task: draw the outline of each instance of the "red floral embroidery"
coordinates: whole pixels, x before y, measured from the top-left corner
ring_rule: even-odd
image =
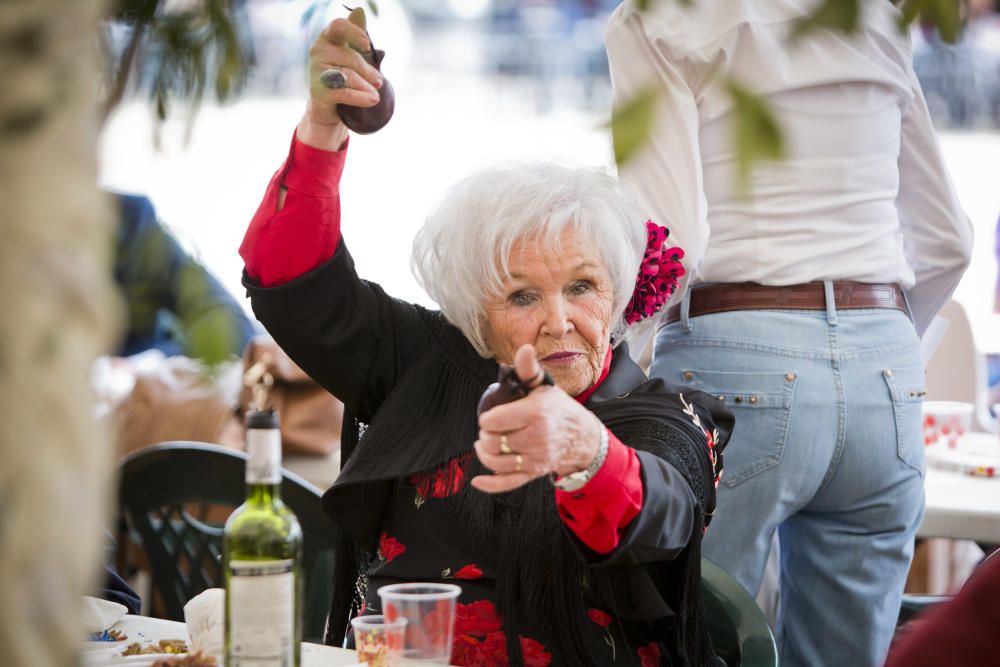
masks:
[[[466,605],[456,604],[455,635],[469,635],[480,636],[499,631],[501,626],[501,622],[493,602],[486,600],[480,600]]]
[[[548,667],[552,659],[550,653],[546,651],[543,645],[536,640],[522,636],[519,637],[525,667]]]
[[[447,466],[440,467],[430,472],[412,474],[407,477],[408,482],[416,488],[416,497],[415,501],[418,507],[428,498],[442,498],[457,495],[465,485],[465,467],[471,459],[471,454],[464,454],[448,462]]]
[[[398,556],[404,553],[407,549],[407,547],[394,538],[387,535],[384,531],[380,537],[378,552],[380,556],[386,563],[390,562]]]
[[[505,634],[501,630],[502,621],[497,613],[494,603],[488,600],[481,600],[466,605],[456,604],[455,634],[451,663],[468,667],[497,667],[509,665]],[[529,667],[547,667],[551,662],[551,654],[547,652],[542,644],[530,638],[520,636],[521,647],[524,660],[523,664]]]
[[[658,642],[652,642],[639,648],[638,655],[640,659],[641,667],[658,667],[661,663],[661,651]]]
[[[452,658],[452,663],[469,667],[507,667],[510,663],[506,643],[506,635],[502,632],[498,631],[489,634],[482,640],[467,636],[456,639],[454,652]],[[519,636],[522,653],[524,660],[522,664],[528,667],[548,667],[552,659],[551,654],[547,652],[542,644],[531,638]]]
[[[451,573],[450,568],[443,571],[442,574],[442,578],[447,578],[473,580],[482,578],[483,572],[476,564],[469,564],[461,568],[453,574]]]
[[[467,666],[475,664],[479,659],[479,648],[481,640],[469,635],[456,634],[453,643],[453,648],[450,660],[450,664],[455,665]]]
[[[587,611],[587,616],[595,623],[604,628],[608,628],[612,621],[612,617],[610,614],[594,608],[589,608]]]
[[[680,261],[684,256],[684,251],[680,247],[664,248],[669,233],[667,229],[647,220],[647,245],[637,278],[635,290],[625,312],[625,319],[628,324],[634,324],[655,314],[663,305],[678,286],[680,277],[686,274]]]

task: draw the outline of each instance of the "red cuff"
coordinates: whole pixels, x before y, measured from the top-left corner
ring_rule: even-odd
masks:
[[[345,162],[348,142],[338,151],[326,151],[308,146],[293,136],[289,152],[284,164],[272,178],[263,200],[250,224],[240,248],[248,274],[254,282],[264,287],[272,287],[283,284],[312,270],[330,259],[336,251],[340,241],[340,214],[339,183]],[[287,189],[283,208],[277,210],[282,189]]]
[[[569,492],[556,489],[556,504],[562,520],[586,546],[597,553],[608,554],[618,546],[621,535],[641,509],[643,500],[641,465],[635,451],[609,433],[609,448],[606,460],[594,477],[581,489]]]
[[[286,161],[279,173],[284,172],[280,183],[289,189],[308,195],[319,197],[337,197],[339,193],[339,184],[345,163],[349,138],[344,143],[339,151],[327,151],[313,147],[299,141],[296,134],[294,134]]]

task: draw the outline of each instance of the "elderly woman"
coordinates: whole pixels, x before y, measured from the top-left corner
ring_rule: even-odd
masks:
[[[665,231],[636,215],[612,178],[597,172],[542,165],[486,171],[460,182],[428,220],[415,241],[412,265],[418,280],[441,307],[440,313],[392,299],[377,285],[359,278],[340,234],[338,185],[349,141],[336,105],[372,106],[381,77],[352,47],[368,48],[366,34],[345,20],[331,22],[311,50],[311,74],[341,66],[349,86],[334,90],[315,85],[285,163],[273,178],[241,248],[253,310],[285,351],[346,406],[341,476],[323,497],[324,507],[340,529],[341,539],[327,641],[340,645],[353,614],[378,612],[380,585],[408,581],[452,581],[461,587],[452,660],[457,664],[704,665],[715,659],[700,615],[700,538],[714,509],[714,488],[732,419],[714,397],[647,379],[621,344],[626,324],[653,313],[676,285],[678,249],[664,249]],[[512,364],[526,391],[522,398],[477,414],[477,402],[498,373],[498,363]]]

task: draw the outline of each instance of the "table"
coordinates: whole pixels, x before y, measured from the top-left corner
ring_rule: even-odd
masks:
[[[972,540],[982,542],[1000,544],[1000,478],[974,477],[938,469],[928,466],[925,482],[926,500],[925,515],[917,533],[919,537],[934,537]],[[969,433],[966,437],[974,440],[979,444],[1000,447],[997,434],[979,433]]]
[[[127,640],[118,644],[107,644],[108,650],[84,652],[84,667],[140,667],[143,662],[135,662],[136,658],[131,658],[127,661],[116,655],[128,645],[136,640],[143,644],[151,643],[156,644],[161,639],[182,639],[189,641],[185,623],[134,615],[126,615],[111,628],[123,632],[129,636]],[[357,654],[353,651],[324,645],[302,642],[302,667],[341,667],[358,665]],[[116,645],[118,650],[112,650]]]

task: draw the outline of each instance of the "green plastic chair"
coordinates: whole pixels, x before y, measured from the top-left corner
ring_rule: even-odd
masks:
[[[701,563],[702,573],[701,577],[705,611],[709,634],[718,655],[725,660],[728,667],[777,667],[778,661],[776,642],[765,617],[754,600],[735,579],[707,557],[703,557]]]
[[[167,619],[183,621],[183,606],[192,597],[209,588],[222,586],[221,560],[223,527],[220,522],[200,519],[191,512],[207,505],[226,508],[213,514],[224,517],[245,499],[245,454],[210,444],[190,442],[168,442],[138,450],[122,460],[120,470],[119,505],[128,526],[130,537],[144,548],[151,569],[152,589],[160,594]],[[282,498],[297,516],[304,535],[303,562],[304,598],[303,640],[322,643],[331,592],[334,548],[337,536],[337,528],[321,509],[319,489],[297,476],[283,469]]]

